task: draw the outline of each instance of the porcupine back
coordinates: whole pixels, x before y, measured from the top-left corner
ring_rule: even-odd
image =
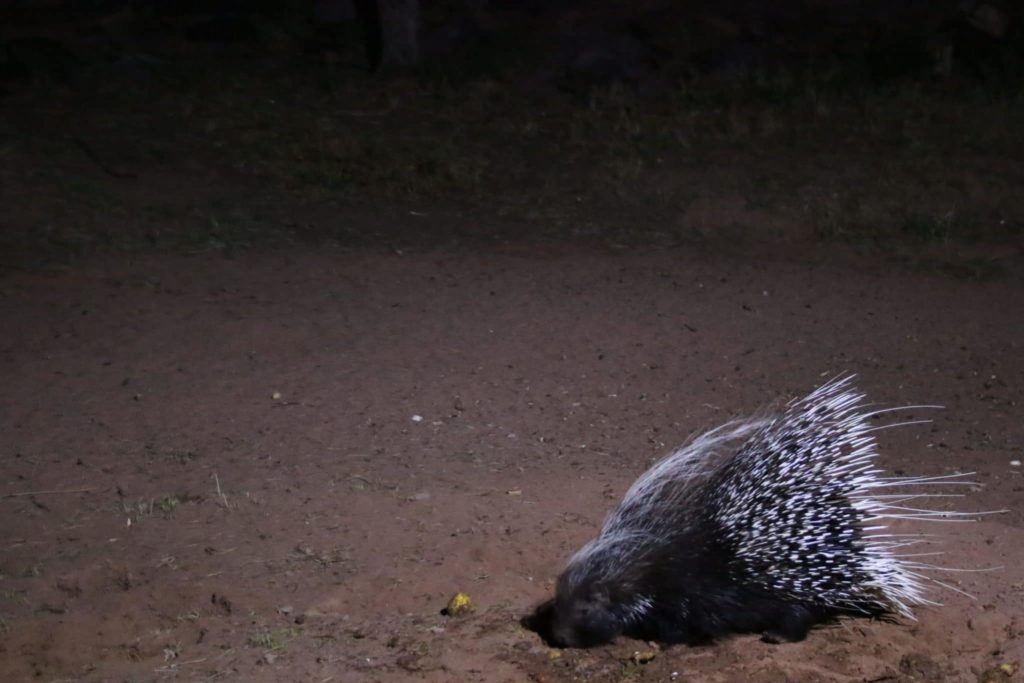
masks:
[[[714,637],[735,630],[759,630],[778,620],[790,622],[788,639],[801,638],[808,625],[830,614],[896,612],[910,617],[912,605],[925,603],[923,565],[899,550],[920,541],[920,535],[898,536],[887,532],[886,519],[924,519],[958,515],[909,507],[905,504],[922,495],[889,490],[932,482],[957,481],[956,477],[886,477],[872,464],[877,452],[870,417],[884,411],[868,412],[849,375],[829,382],[805,398],[792,402],[779,418],[732,422],[703,436],[656,464],[633,485],[605,523],[599,536],[575,553],[560,578],[555,600],[544,606],[553,629],[571,632],[571,623],[603,620],[598,641],[607,639],[609,618],[621,623],[621,632],[684,640],[700,634]],[[565,615],[582,603],[588,616]],[[602,598],[594,601],[595,585]]]
[[[736,579],[768,589],[771,593],[850,611],[869,613],[891,610],[911,617],[911,605],[926,603],[919,563],[900,558],[897,551],[916,539],[887,534],[886,518],[930,518],[938,513],[904,506],[912,494],[892,496],[885,491],[926,482],[927,478],[886,478],[873,462],[878,454],[869,412],[864,411],[863,395],[851,390],[849,377],[829,383],[794,404],[779,418],[762,427],[709,481],[696,502],[721,532],[731,555],[730,568]]]

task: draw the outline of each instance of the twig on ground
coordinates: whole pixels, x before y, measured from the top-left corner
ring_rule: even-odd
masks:
[[[213,474],[213,478],[215,482],[216,492],[218,496],[221,500],[225,508],[230,508],[230,506],[226,496],[221,487],[218,475],[215,471]]]
[[[80,488],[78,489],[50,490],[44,490],[17,492],[5,494],[0,494],[0,499],[2,499],[40,495],[70,494],[77,493],[91,492],[94,488]]]

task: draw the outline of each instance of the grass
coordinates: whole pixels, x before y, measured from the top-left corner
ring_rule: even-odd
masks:
[[[738,92],[704,93],[701,98],[688,91],[652,105],[620,87],[593,91],[586,106],[545,112],[543,118],[514,102],[490,103],[503,113],[491,117],[477,138],[453,139],[445,117],[422,123],[415,140],[443,140],[433,161],[424,165],[418,146],[393,137],[370,146],[364,155],[346,153],[333,185],[357,189],[365,198],[439,200],[452,197],[471,202],[480,197],[504,209],[508,217],[531,220],[554,218],[557,223],[576,223],[595,214],[635,217],[649,224],[670,216],[692,197],[694,187],[733,190],[748,204],[781,211],[806,189],[841,181],[849,172],[866,177],[849,202],[860,205],[851,213],[841,208],[836,214],[830,198],[818,194],[804,200],[812,212],[831,212],[831,226],[813,231],[820,237],[891,239],[930,243],[975,235],[970,226],[943,216],[953,210],[907,210],[922,190],[963,185],[964,166],[949,160],[979,155],[1000,156],[1004,147],[1021,147],[1020,135],[1009,112],[1023,113],[1018,103],[979,95],[969,108],[956,97],[915,84],[861,95],[796,89],[794,78],[776,85],[763,84]],[[979,201],[1014,208],[1014,230],[1020,231],[1020,203],[1011,187],[994,187]],[[823,148],[838,158],[831,169],[814,163]],[[529,213],[520,212],[519,194],[530,195]],[[324,175],[305,173],[301,163],[296,178],[315,179]],[[330,147],[330,139],[306,143],[313,148]],[[716,172],[725,178],[724,188],[711,185]],[[489,106],[480,101],[467,107],[469,114]],[[489,92],[478,97],[500,100],[502,96]],[[454,125],[473,125],[461,116]],[[958,192],[957,202],[972,201]],[[796,211],[783,217],[798,221]]]
[[[283,628],[281,629],[261,631],[248,637],[246,641],[248,646],[268,651],[278,651],[284,649],[290,641],[294,639],[298,634],[297,630],[293,628]]]
[[[913,242],[925,244],[949,242],[958,231],[958,217],[954,209],[940,214],[923,211],[908,210],[902,217],[899,224],[899,229],[901,233]],[[967,233],[972,232],[968,229],[963,231]]]
[[[182,644],[175,642],[163,648],[163,657],[165,662],[173,661],[178,659],[182,651]]]
[[[133,502],[125,501],[118,502],[117,511],[125,515],[134,523],[156,516],[166,519],[172,518],[175,510],[182,501],[181,497],[168,495],[150,499],[139,499]]]
[[[165,449],[158,447],[155,443],[149,442],[143,446],[144,453],[147,458],[153,460],[164,460],[174,462],[183,465],[189,464],[200,458],[199,454],[191,450],[183,449]],[[145,286],[155,292],[160,292],[160,283],[147,281]]]
[[[239,249],[326,235],[341,241],[420,240],[426,245],[445,241],[445,235],[408,228],[399,234],[338,227],[338,210],[389,207],[427,212],[442,207],[480,218],[495,217],[530,228],[532,237],[572,242],[628,244],[697,242],[762,232],[766,217],[794,238],[874,244],[892,242],[920,246],[1018,238],[1024,231],[1024,206],[1016,162],[1024,148],[1024,95],[985,83],[944,81],[924,74],[874,83],[867,67],[825,63],[798,70],[753,71],[731,79],[684,81],[652,98],[621,85],[589,86],[564,95],[552,90],[525,92],[509,69],[430,69],[418,76],[374,77],[329,69],[228,63],[198,73],[185,71],[140,91],[99,83],[94,111],[83,101],[82,136],[116,122],[123,131],[146,131],[137,143],[138,181],[69,177],[59,163],[20,182],[10,195],[53,197],[71,218],[44,231],[20,230],[21,240],[43,240],[55,248],[78,253],[96,247],[216,250],[228,255]],[[124,189],[146,188],[149,180],[185,158],[228,183],[195,182],[180,195],[156,192],[133,200]],[[7,145],[2,154],[13,165],[36,167],[38,153],[81,161],[78,150],[40,141]],[[734,208],[695,222],[684,215],[696,197]],[[293,216],[311,205],[325,208],[320,228],[306,225]],[[138,107],[139,98],[148,98],[154,107]]]
[[[344,547],[339,547],[324,551],[318,551],[300,544],[295,547],[288,557],[288,561],[299,562],[312,562],[319,570],[325,570],[333,565],[340,564],[344,567],[351,564],[352,554],[351,549]]]

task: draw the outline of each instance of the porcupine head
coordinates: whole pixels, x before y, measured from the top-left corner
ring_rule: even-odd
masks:
[[[705,599],[713,600],[722,595],[725,583],[707,579],[718,572],[717,553],[699,540],[699,534],[666,534],[664,529],[611,531],[590,542],[574,555],[558,579],[554,597],[542,605],[522,623],[550,644],[560,647],[590,647],[610,642],[620,635],[647,640],[661,640],[667,642],[699,642],[707,639],[690,629],[686,615]],[[666,606],[671,612],[662,614]]]
[[[554,597],[543,604],[523,622],[526,627],[537,632],[545,641],[564,647],[588,647],[609,642],[622,633],[627,620],[624,608],[628,605],[634,594],[622,581],[612,581],[594,563],[585,561],[581,564],[572,564],[559,578]],[[591,549],[585,547],[581,552]]]

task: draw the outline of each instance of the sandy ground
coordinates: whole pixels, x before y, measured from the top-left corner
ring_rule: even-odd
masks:
[[[297,248],[272,254],[92,256],[61,268],[6,272],[0,283],[0,512],[0,679],[7,681],[772,681],[1006,681],[1024,658],[1024,483],[1018,461],[1024,458],[1024,350],[1020,279],[968,282],[867,264],[804,264],[707,256],[687,250],[474,249],[405,253]],[[632,656],[650,646],[625,640],[597,650],[553,652],[516,621],[550,593],[554,576],[641,471],[696,431],[803,394],[831,375],[858,372],[860,386],[879,404],[941,403],[933,424],[880,432],[883,466],[902,473],[973,471],[981,487],[944,504],[967,510],[1010,509],[1005,514],[939,527],[947,566],[984,571],[936,575],[975,599],[938,587],[932,596],[944,606],[920,609],[916,623],[850,620],[815,630],[803,643],[774,646],[744,635],[711,647],[667,649],[641,665]],[[478,611],[458,620],[439,613],[456,590],[471,594]]]

